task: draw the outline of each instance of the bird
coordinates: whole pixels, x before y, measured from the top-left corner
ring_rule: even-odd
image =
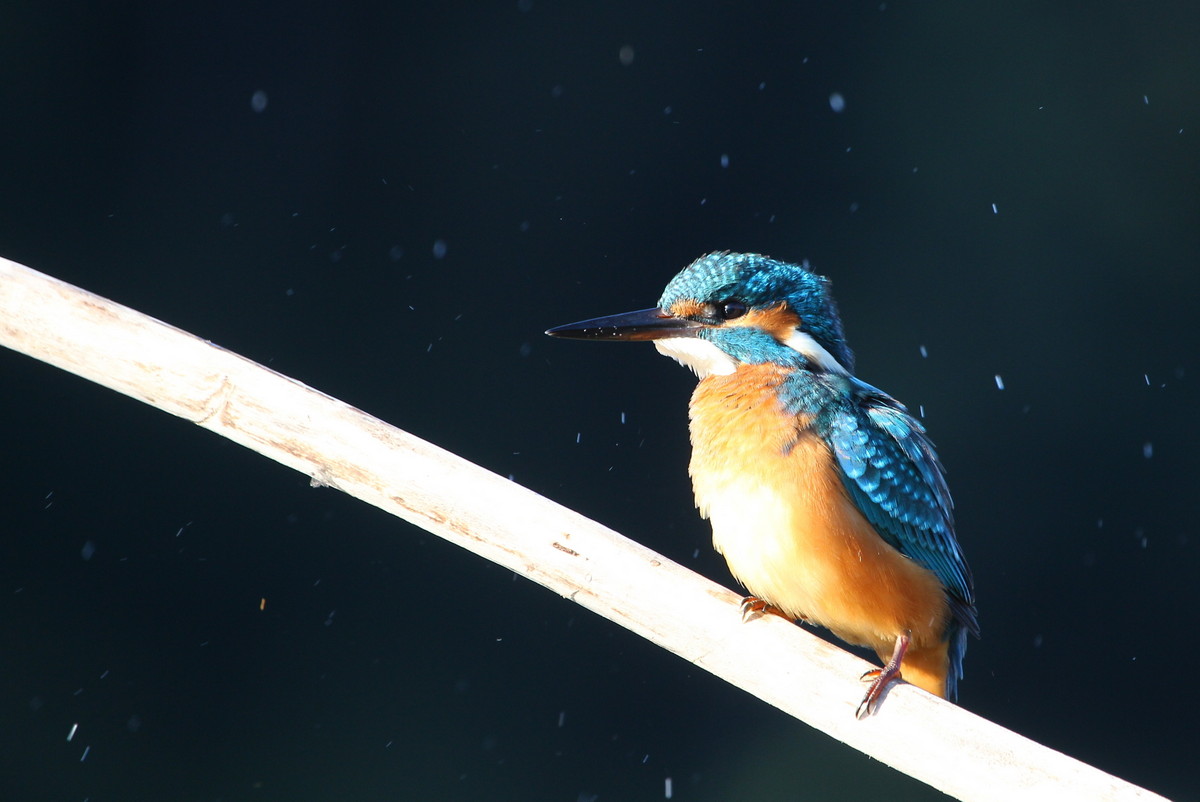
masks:
[[[697,258],[667,283],[656,307],[559,326],[545,331],[552,337],[604,341],[651,341],[659,352],[690,368],[699,378],[689,404],[691,455],[689,466],[697,509],[711,523],[714,546],[748,593],[740,607],[745,621],[770,613],[824,627],[844,642],[874,650],[884,667],[863,674],[871,683],[855,712],[860,720],[874,713],[890,683],[901,679],[939,697],[956,700],[969,635],[980,636],[973,577],[955,533],[952,501],[943,468],[924,426],[895,398],[858,378],[829,280],[803,265],[756,254],[720,251]]]

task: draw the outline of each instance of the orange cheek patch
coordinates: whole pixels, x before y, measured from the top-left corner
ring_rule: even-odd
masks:
[[[763,310],[752,310],[742,317],[729,321],[726,325],[731,326],[741,326],[758,328],[765,331],[781,342],[787,340],[794,332],[800,323],[800,319],[788,306],[784,301],[777,305]]]
[[[677,301],[671,305],[668,311],[673,315],[680,318],[691,318],[704,317],[704,306],[695,300],[685,299]]]

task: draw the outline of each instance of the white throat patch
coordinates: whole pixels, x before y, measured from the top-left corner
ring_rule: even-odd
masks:
[[[658,351],[692,370],[701,379],[711,375],[729,375],[735,372],[739,363],[733,358],[708,340],[694,337],[675,337],[654,340],[653,344]],[[783,343],[826,371],[840,375],[850,375],[845,367],[809,334],[796,330]]]
[[[795,330],[783,344],[805,356],[808,360],[821,366],[828,372],[843,375],[849,375],[847,369],[838,362],[836,358],[823,347],[808,333]]]
[[[737,363],[734,359],[707,340],[694,337],[673,337],[653,341],[655,348],[662,354],[670,357],[690,369],[701,379],[711,375],[729,375],[736,371]]]

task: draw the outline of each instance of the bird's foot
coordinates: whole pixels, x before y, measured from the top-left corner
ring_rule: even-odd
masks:
[[[764,614],[773,614],[791,621],[793,619],[789,616],[780,608],[760,598],[753,596],[748,596],[743,598],[740,606],[743,623]]]
[[[860,679],[864,681],[873,680],[856,711],[856,718],[863,719],[871,715],[875,710],[888,686],[894,681],[902,679],[901,668],[902,661],[910,642],[910,635],[906,633],[897,637],[892,657],[882,669],[873,669],[864,673]]]

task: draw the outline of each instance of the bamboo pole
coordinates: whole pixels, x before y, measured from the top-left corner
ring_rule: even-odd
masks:
[[[743,625],[736,594],[572,511],[312,388],[165,323],[0,257],[0,343],[197,424],[310,476],[314,484],[340,489],[529,578],[669,650],[852,747],[953,796],[966,800],[1152,800],[1159,796],[1032,741],[906,684],[892,687],[876,715],[860,722],[853,714],[863,691],[856,678],[869,667],[864,661],[772,615]]]

